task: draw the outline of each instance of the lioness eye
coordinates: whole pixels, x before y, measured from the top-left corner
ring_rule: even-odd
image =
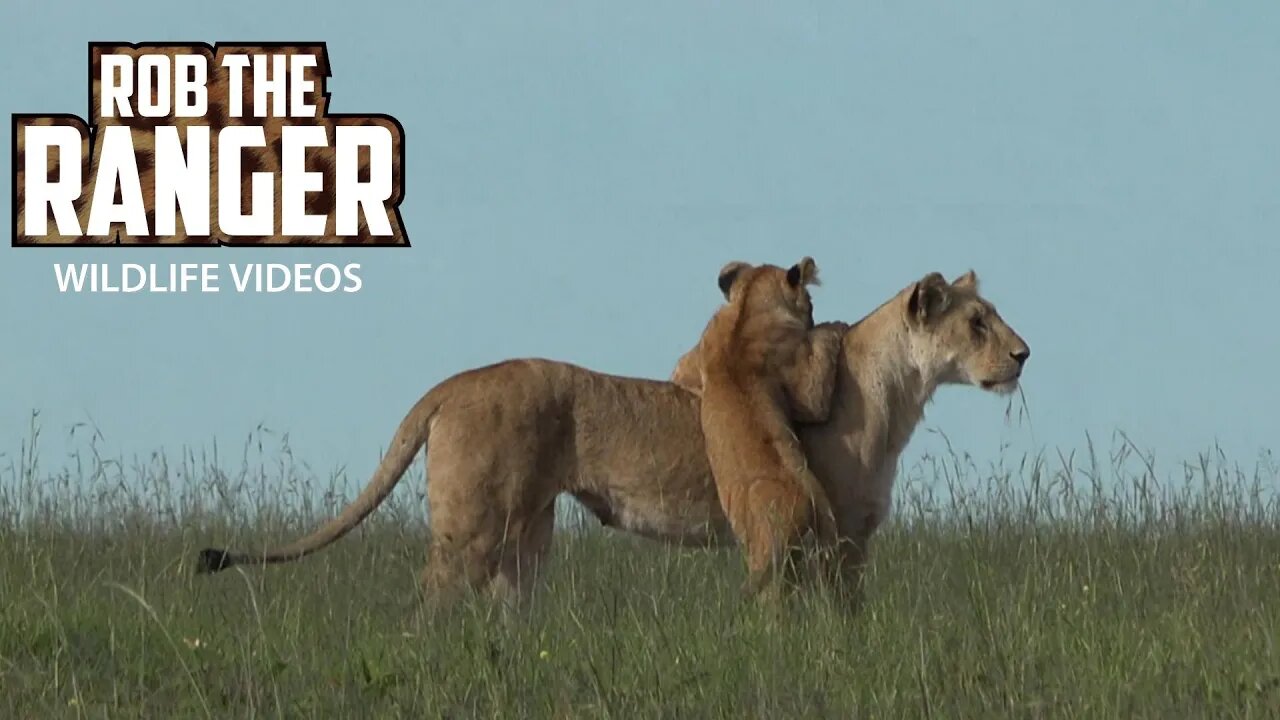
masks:
[[[981,331],[985,329],[985,323],[983,319],[980,315],[975,315],[971,317],[971,324],[972,328],[976,331]]]

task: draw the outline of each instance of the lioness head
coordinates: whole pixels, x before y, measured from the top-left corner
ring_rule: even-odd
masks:
[[[738,261],[727,263],[721,270],[718,277],[718,284],[727,302],[733,303],[740,298],[745,308],[754,314],[779,311],[788,316],[803,319],[806,328],[813,327],[813,308],[808,286],[820,284],[816,262],[807,256],[788,269],[769,264],[755,265]]]
[[[913,358],[920,368],[936,373],[942,383],[958,383],[976,385],[986,390],[1007,394],[1016,389],[1025,363],[1031,354],[1027,343],[1005,323],[993,305],[979,295],[978,280],[972,269],[949,284],[940,273],[930,273],[907,290],[906,321]]]

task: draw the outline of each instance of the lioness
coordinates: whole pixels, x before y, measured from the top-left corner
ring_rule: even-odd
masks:
[[[292,561],[324,548],[350,531],[389,494],[420,448],[426,445],[431,542],[423,589],[441,598],[467,587],[502,595],[527,592],[551,543],[555,496],[568,491],[609,527],[673,543],[704,546],[733,543],[710,475],[699,419],[699,395],[673,383],[608,375],[550,359],[510,360],[457,374],[433,387],[409,410],[366,488],[342,512],[309,535],[283,547],[245,552],[205,549],[199,554],[198,571],[213,572],[235,565]],[[897,461],[938,384],[965,383],[996,391],[1013,391],[1029,353],[1028,347],[980,294],[972,271],[949,284],[935,272],[911,284],[853,326],[826,324],[844,330],[836,393],[828,422],[798,427],[810,464],[834,503],[842,542],[837,565],[843,579],[858,583],[870,536],[886,515]],[[684,364],[698,368],[697,353]]]
[[[977,275],[971,270],[949,283],[936,271],[904,289],[852,326],[836,322],[819,324],[815,329],[840,328],[844,330],[843,361],[839,364],[836,392],[828,422],[797,427],[813,472],[822,481],[832,499],[840,530],[840,543],[835,556],[834,579],[844,582],[846,590],[858,590],[871,538],[889,512],[898,458],[924,415],[924,408],[940,384],[967,384],[1004,395],[1015,391],[1031,349],[1000,315],[992,304],[981,296]],[[701,393],[701,347],[697,344],[678,360],[670,381],[693,392]]]
[[[700,416],[709,462],[721,505],[747,558],[748,576],[744,589],[753,596],[774,579],[784,553],[794,549],[809,528],[816,526],[821,542],[835,542],[836,522],[824,489],[809,469],[799,440],[793,431],[785,385],[786,371],[835,379],[836,347],[821,357],[822,362],[808,362],[815,354],[801,349],[811,347],[812,305],[807,286],[819,284],[817,264],[809,256],[787,269],[772,265],[746,267],[736,262],[720,272],[720,285],[730,300],[716,312],[700,338],[702,394]],[[803,400],[815,408],[818,423],[829,413],[831,392]]]

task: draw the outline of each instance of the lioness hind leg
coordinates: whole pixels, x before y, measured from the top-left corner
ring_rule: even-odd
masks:
[[[548,506],[531,517],[521,533],[515,538],[504,543],[495,574],[490,582],[491,593],[497,598],[520,605],[527,603],[540,576],[551,546],[555,520],[555,505],[553,501]]]
[[[782,589],[777,586],[787,571],[788,559],[805,526],[807,514],[802,493],[784,483],[762,479],[753,483],[743,499],[734,524],[747,555],[748,578],[743,590],[750,596],[758,596],[767,590],[769,596]]]
[[[755,597],[775,585],[778,565],[775,558],[775,554],[767,542],[756,542],[747,548],[747,578],[743,586],[742,592],[749,597]]]
[[[464,597],[483,590],[496,573],[504,527],[493,505],[455,502],[440,485],[427,487],[430,510],[430,539],[427,564],[422,574],[423,601],[438,607],[452,605]]]
[[[436,530],[430,542],[428,563],[423,571],[421,585],[424,601],[435,607],[449,607],[466,596],[483,589],[496,573],[499,540],[496,533],[479,532],[462,539]]]

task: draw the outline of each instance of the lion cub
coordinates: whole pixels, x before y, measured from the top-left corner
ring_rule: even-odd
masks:
[[[753,595],[775,579],[784,554],[793,551],[807,530],[815,526],[822,544],[835,541],[835,519],[824,489],[809,468],[791,423],[802,405],[808,422],[822,422],[829,413],[841,335],[834,332],[812,334],[812,307],[807,286],[819,284],[815,260],[806,257],[787,270],[773,265],[752,266],[732,262],[721,271],[720,286],[729,301],[714,314],[699,342],[701,366],[701,420],[709,463],[722,507],[739,542],[744,546],[749,576],[744,590]],[[810,382],[794,382],[795,377],[807,377]]]

